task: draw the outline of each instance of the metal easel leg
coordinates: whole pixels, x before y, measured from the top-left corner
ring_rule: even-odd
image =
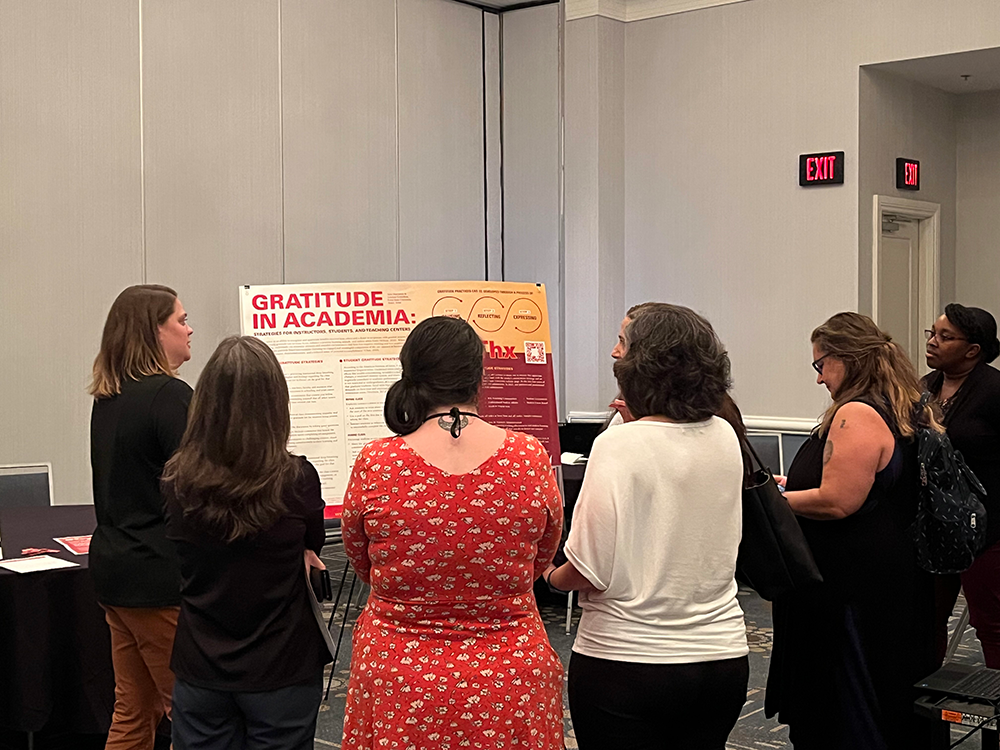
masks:
[[[348,596],[345,603],[345,608],[334,654],[326,692],[324,700],[328,699],[337,662],[344,632],[348,618],[352,596],[358,579],[355,573],[352,578]],[[333,619],[333,615],[331,615],[331,623]]]
[[[567,595],[567,603],[565,632],[567,636],[571,634],[571,622],[573,607],[573,602],[574,592],[570,591]]]
[[[338,588],[334,606],[331,612],[330,618],[328,622],[328,629],[332,628],[333,623],[345,583],[348,572],[351,566],[349,561],[347,561],[344,568],[341,581]]]
[[[944,661],[946,663],[952,661],[956,653],[966,629],[968,627],[970,619],[968,604],[966,604],[961,613],[955,629],[949,640]]]

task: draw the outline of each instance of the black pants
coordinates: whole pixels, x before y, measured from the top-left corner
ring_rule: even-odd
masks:
[[[172,716],[173,750],[312,750],[318,711],[322,695],[322,670],[314,678],[304,683],[266,692],[226,692],[197,687],[177,678],[174,686]]]
[[[573,652],[569,667],[568,688],[571,717],[580,750],[666,750],[724,750],[726,741],[738,718],[746,699],[749,671],[749,657],[685,664],[651,664],[613,661],[586,656]]]

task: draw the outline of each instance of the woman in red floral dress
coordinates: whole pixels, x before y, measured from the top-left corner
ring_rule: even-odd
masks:
[[[476,415],[476,402],[483,374],[483,345],[477,333],[463,320],[435,316],[422,322],[411,332],[400,353],[403,376],[386,394],[386,424],[399,436],[372,442],[359,453],[345,498],[342,526],[346,553],[360,578],[371,585],[371,594],[353,635],[353,648],[342,748],[525,748],[562,750],[562,665],[547,639],[532,592],[533,583],[553,558],[560,538],[562,507],[548,455],[535,438],[491,426]]]

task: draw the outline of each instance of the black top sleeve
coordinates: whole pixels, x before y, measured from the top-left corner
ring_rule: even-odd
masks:
[[[321,484],[318,472],[309,461],[302,457],[302,472],[298,484],[298,499],[302,506],[306,529],[304,542],[306,548],[311,550],[318,555],[324,545],[325,539],[324,513],[325,503],[322,497]]]
[[[178,448],[187,426],[188,409],[194,392],[187,383],[177,379],[171,379],[157,394],[152,405],[152,412],[157,440],[165,456],[169,459]]]

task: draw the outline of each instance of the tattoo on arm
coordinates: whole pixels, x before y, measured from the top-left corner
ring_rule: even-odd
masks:
[[[846,419],[842,419],[840,425],[840,429],[844,429],[846,426]]]
[[[832,457],[834,447],[832,442],[828,440],[825,444],[823,458],[823,466],[827,465]]]

